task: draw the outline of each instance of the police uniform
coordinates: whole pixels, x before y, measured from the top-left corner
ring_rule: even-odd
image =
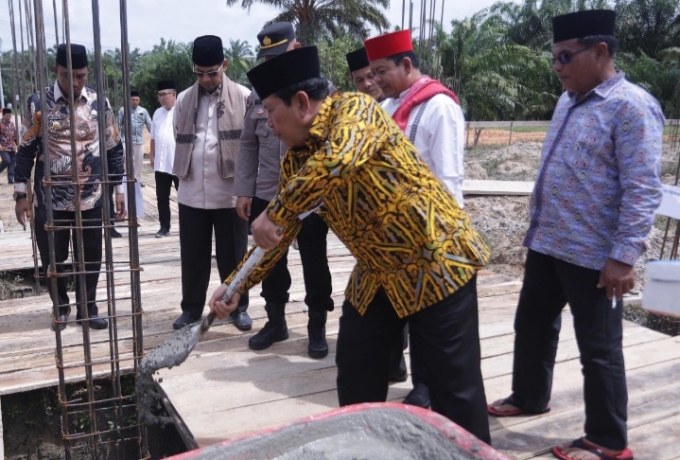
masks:
[[[238,197],[252,197],[250,219],[251,223],[262,212],[277,194],[280,174],[280,161],[287,147],[274,136],[273,131],[267,124],[267,114],[256,92],[252,91],[248,99],[244,125],[237,158],[234,191]],[[325,341],[325,329],[326,313],[333,310],[332,281],[327,259],[327,241],[328,225],[318,216],[312,213],[303,222],[302,229],[297,237],[302,263],[306,291],[305,302],[309,308],[310,357],[321,358],[327,354],[327,345]],[[285,253],[262,284],[262,296],[266,302],[266,309],[269,321],[259,333],[250,339],[249,346],[254,349],[265,349],[275,341],[285,340],[288,336],[285,318],[285,306],[288,301],[291,282]],[[291,23],[275,23],[262,30],[258,37],[261,46],[257,57],[274,56],[283,53],[295,38]],[[335,88],[329,82],[330,91],[335,93]]]

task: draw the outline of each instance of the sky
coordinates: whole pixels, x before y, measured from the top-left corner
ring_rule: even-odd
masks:
[[[180,42],[189,42],[198,36],[212,34],[220,36],[227,47],[229,39],[247,41],[255,48],[256,36],[266,22],[274,17],[279,12],[276,8],[256,4],[248,11],[236,6],[227,8],[225,0],[128,0],[128,39],[131,49],[138,48],[142,51],[148,51],[163,38]],[[94,49],[92,9],[93,0],[69,0],[71,42],[85,45],[89,49]],[[120,48],[120,0],[101,0],[99,4],[101,43],[103,51]],[[441,6],[444,1],[444,30],[451,31],[451,20],[467,18],[476,12],[493,4],[495,0],[436,0],[436,19],[441,18]],[[2,51],[12,50],[12,42],[8,1],[0,1],[0,35]],[[53,1],[43,0],[45,31],[48,46],[55,44]],[[385,13],[392,25],[401,25],[402,9],[402,0],[391,0],[391,5]],[[414,0],[414,18],[419,17],[421,1]],[[15,3],[15,18],[18,32],[19,0],[9,0]],[[58,12],[59,26],[61,42],[61,11]],[[405,24],[408,28],[408,4],[407,0]],[[57,0],[57,7],[61,9],[62,0]],[[16,47],[20,47],[18,34]]]

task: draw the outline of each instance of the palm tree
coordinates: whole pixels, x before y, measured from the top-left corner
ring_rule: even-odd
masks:
[[[296,27],[299,41],[303,44],[316,44],[325,32],[335,38],[348,34],[363,40],[368,36],[369,31],[368,27],[372,26],[380,32],[388,29],[390,24],[380,8],[388,8],[391,0],[225,0],[228,8],[240,2],[242,8],[248,9],[255,3],[273,6],[282,11],[279,15],[273,18],[271,22],[285,21],[293,23]]]
[[[235,40],[229,39],[229,47],[225,49],[225,57],[228,61],[227,76],[234,81],[243,84],[248,84],[246,74],[255,64],[254,54],[252,49],[247,41]]]
[[[646,55],[654,59],[661,60],[664,49],[680,46],[680,0],[632,0],[626,1],[618,0],[617,5],[617,35],[621,49]]]
[[[508,26],[508,37],[517,44],[529,47],[533,49],[540,49],[549,51],[552,43],[552,17],[579,10],[608,8],[607,0],[526,0],[521,4],[510,2],[498,2],[489,9],[497,18]]]
[[[142,105],[151,111],[156,109],[160,104],[156,95],[156,85],[159,80],[174,80],[177,84],[177,91],[179,92],[191,86],[196,80],[192,71],[193,65],[191,58],[192,45],[176,42],[172,40],[166,41],[161,37],[160,44],[154,45],[153,49],[140,56],[135,71],[130,74],[130,86],[140,92]]]
[[[558,83],[552,74],[549,54],[516,44],[508,38],[508,27],[488,10],[483,10],[470,18],[452,22],[453,29],[450,35],[443,41],[441,49],[441,62],[442,82],[459,94],[467,119],[476,121],[489,120],[540,119],[548,117],[553,109],[559,90]]]

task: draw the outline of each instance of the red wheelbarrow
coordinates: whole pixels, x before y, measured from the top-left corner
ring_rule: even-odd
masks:
[[[372,403],[344,407],[322,414],[305,418],[287,425],[254,433],[242,438],[224,442],[171,457],[176,460],[192,459],[209,460],[511,460],[507,456],[495,450],[441,415],[417,407],[391,403]]]

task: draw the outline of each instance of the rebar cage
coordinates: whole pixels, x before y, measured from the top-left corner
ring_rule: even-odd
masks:
[[[109,173],[105,134],[105,110],[97,110],[98,152],[101,163],[101,173],[96,181],[101,189],[101,219],[90,219],[81,212],[80,192],[86,186],[87,172],[79,169],[77,155],[78,129],[70,129],[72,175],[51,175],[50,167],[45,167],[41,184],[45,197],[44,215],[49,251],[49,267],[43,267],[44,276],[40,276],[38,265],[39,256],[34,227],[35,203],[30,194],[31,184],[27,186],[32,209],[31,228],[35,266],[36,292],[40,293],[40,278],[44,278],[52,298],[52,310],[62,435],[66,459],[77,458],[112,459],[150,458],[146,428],[141,421],[133,384],[125,379],[126,373],[136,377],[139,362],[143,355],[143,341],[137,218],[133,174],[128,179]],[[46,28],[51,31],[51,24],[46,24],[42,0],[8,0],[14,53],[12,74],[16,105],[16,127],[21,113],[25,124],[31,123],[26,102],[33,93],[46,102],[47,87],[55,81],[49,78]],[[68,98],[69,127],[76,127],[69,9],[69,0],[51,0],[53,14],[55,45],[59,45],[60,35],[67,48],[68,88],[61,88]],[[103,68],[99,6],[98,0],[92,0],[92,21],[93,62],[89,63],[89,86],[95,89],[98,101],[105,101],[108,87]],[[128,260],[115,260],[111,234],[115,213],[110,198],[114,185],[122,182],[127,189],[127,217],[117,223],[127,227]],[[128,64],[127,1],[119,0],[122,69],[114,71],[114,101],[118,107],[118,71],[122,72],[122,95],[130,94]],[[86,287],[86,277],[100,276],[96,297],[100,317],[108,321],[106,330],[95,331],[90,328]],[[67,186],[73,191],[73,218],[56,218],[51,205],[54,191]],[[101,261],[86,260],[84,232],[93,229],[103,234]],[[54,126],[44,119],[40,126],[42,141],[37,160],[49,164],[50,142],[53,138]],[[65,323],[82,328],[82,335],[63,333],[59,319],[59,307],[78,311]],[[57,285],[61,280],[76,286],[75,301],[59,301]],[[131,145],[129,98],[123,97],[125,145]],[[54,237],[64,240],[65,234],[70,246],[66,260],[58,262]],[[125,155],[125,171],[133,171],[133,156]],[[77,19],[81,23],[85,19],[80,11]],[[18,10],[19,24],[15,21]],[[58,18],[61,14],[61,31]]]

